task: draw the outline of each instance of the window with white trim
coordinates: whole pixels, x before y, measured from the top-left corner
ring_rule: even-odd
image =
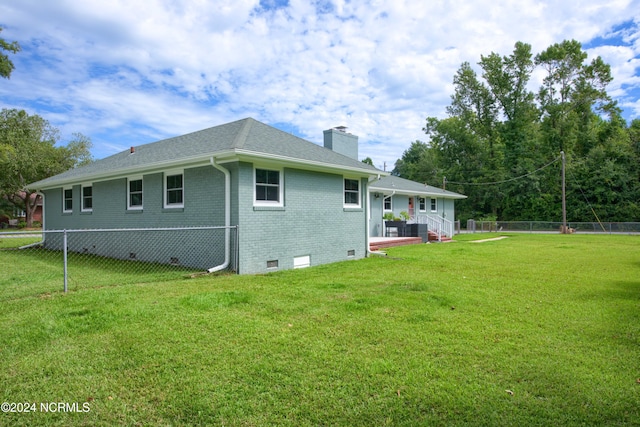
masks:
[[[143,181],[142,177],[136,177],[134,178],[129,178],[127,181],[127,210],[139,210],[143,209]]]
[[[432,201],[430,203],[431,207],[431,212],[437,212],[437,200],[438,199],[434,198],[429,199]]]
[[[360,207],[360,183],[358,179],[352,179],[344,178],[344,203],[345,207]]]
[[[392,196],[385,196],[383,200],[383,205],[384,211],[392,211]]]
[[[426,198],[422,197],[420,197],[418,198],[419,210],[421,212],[426,212]]]
[[[67,187],[69,188],[63,188],[63,212],[66,213],[71,213],[73,210],[73,191],[71,187]]]
[[[275,206],[282,206],[282,192],[283,188],[281,179],[282,175],[280,170],[276,170],[256,168],[254,170],[254,202],[256,205]]]
[[[184,175],[182,171],[178,172],[169,172],[165,173],[164,182],[164,208],[180,208],[184,207]]]
[[[91,212],[93,207],[93,201],[92,186],[90,185],[84,186],[84,184],[81,188],[82,201],[81,206],[81,212]]]

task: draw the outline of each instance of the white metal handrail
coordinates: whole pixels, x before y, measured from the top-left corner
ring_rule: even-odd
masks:
[[[440,241],[443,235],[450,238],[454,236],[454,226],[453,222],[444,218],[438,216],[426,215],[419,215],[414,219],[416,223],[423,224],[427,224],[428,230],[436,233],[438,237]]]
[[[453,221],[448,220],[444,218],[441,218],[443,226],[443,231],[446,236],[450,238],[454,237],[454,225]]]

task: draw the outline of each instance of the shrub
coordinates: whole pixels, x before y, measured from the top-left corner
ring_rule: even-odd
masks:
[[[383,219],[386,221],[393,221],[394,219],[394,215],[392,214],[394,213],[388,212],[383,215]]]

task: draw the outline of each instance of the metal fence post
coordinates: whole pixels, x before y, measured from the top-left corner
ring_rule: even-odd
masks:
[[[67,229],[63,230],[63,259],[64,281],[64,292],[67,293],[68,288],[68,284],[67,255]]]
[[[239,244],[239,227],[237,224],[235,227],[235,264],[235,268],[236,274],[239,274],[239,249],[240,251]]]

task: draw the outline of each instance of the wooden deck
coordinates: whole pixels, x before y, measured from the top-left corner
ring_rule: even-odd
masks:
[[[371,237],[369,242],[371,251],[376,251],[385,248],[408,245],[417,244],[421,244],[423,240],[419,237]]]
[[[400,246],[418,244],[422,244],[422,238],[418,237],[371,237],[369,242],[371,251],[375,251],[386,248]],[[428,242],[439,242],[437,234],[433,232],[429,232],[428,237]],[[452,239],[442,235],[440,242],[444,243],[453,241]]]

